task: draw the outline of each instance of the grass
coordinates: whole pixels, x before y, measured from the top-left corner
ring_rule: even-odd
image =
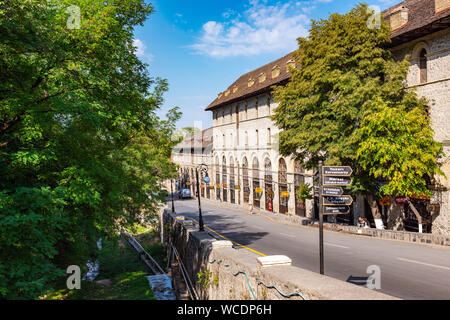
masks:
[[[47,293],[42,299],[55,300],[155,300],[149,283],[145,276],[149,275],[149,271],[144,264],[138,257],[134,250],[123,240],[117,240],[113,241],[103,240],[103,248],[99,253],[98,259],[100,264],[100,273],[95,280],[109,279],[112,284],[104,285],[87,281],[82,281],[80,290],[70,290],[65,287],[65,279],[58,286],[59,290]],[[151,255],[154,249],[158,255],[162,254],[162,246],[160,250],[155,243],[153,248],[146,248]]]

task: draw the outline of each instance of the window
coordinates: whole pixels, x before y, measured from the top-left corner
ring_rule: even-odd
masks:
[[[224,149],[226,145],[226,138],[224,133],[223,135],[223,145]]]
[[[426,83],[427,81],[427,51],[424,49],[422,49],[419,56],[419,60],[420,76],[420,84]]]
[[[256,130],[256,146],[259,146],[259,132],[260,131]]]
[[[245,131],[245,146],[248,147],[248,133],[249,132]]]
[[[270,145],[271,145],[271,130],[269,127],[267,130],[267,144]]]

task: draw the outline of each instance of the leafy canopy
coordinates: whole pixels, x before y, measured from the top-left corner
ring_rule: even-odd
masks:
[[[167,120],[161,121],[155,113],[163,101],[163,95],[168,89],[167,81],[149,76],[146,65],[137,58],[133,44],[133,28],[143,23],[153,10],[151,5],[142,0],[9,0],[0,2],[0,177],[0,295],[9,298],[34,298],[49,288],[49,283],[64,273],[68,265],[84,263],[91,254],[99,236],[110,234],[139,220],[149,219],[163,198],[159,195],[158,181],[173,175],[175,169],[169,158],[174,143],[171,137],[180,114],[176,109],[170,110]],[[76,11],[66,9],[77,5],[80,14],[79,27],[71,28],[77,20]]]

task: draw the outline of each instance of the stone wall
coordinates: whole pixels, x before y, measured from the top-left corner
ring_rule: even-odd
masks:
[[[167,246],[170,240],[177,249],[187,270],[188,275],[195,287],[198,297],[203,300],[362,300],[396,300],[397,298],[372,290],[292,266],[286,262],[286,256],[266,257],[272,262],[268,264],[256,254],[246,250],[232,248],[231,242],[225,241],[218,241],[205,232],[200,232],[192,226],[192,222],[165,210],[161,216],[162,230],[161,238]],[[197,283],[200,273],[204,278],[203,284]]]
[[[394,57],[399,60],[408,57],[411,64],[407,80],[408,86],[413,90],[415,90],[420,97],[424,97],[429,101],[430,115],[432,126],[435,133],[435,139],[444,144],[444,158],[440,159],[441,167],[447,178],[440,176],[436,176],[436,188],[431,202],[440,204],[439,212],[433,213],[433,224],[432,233],[449,235],[450,231],[450,113],[450,27],[443,30],[401,45],[392,49]],[[420,83],[419,55],[424,48],[427,53],[427,82]]]

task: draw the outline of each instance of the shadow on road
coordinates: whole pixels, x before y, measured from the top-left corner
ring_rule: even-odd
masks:
[[[358,277],[350,276],[346,281],[353,284],[363,286],[367,285],[367,283],[368,277]]]

